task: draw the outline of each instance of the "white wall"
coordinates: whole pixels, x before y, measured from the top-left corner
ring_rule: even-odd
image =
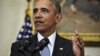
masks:
[[[85,56],[100,56],[100,47],[85,47]]]
[[[10,51],[11,43],[15,41],[16,39],[16,38],[18,31],[23,23],[25,9],[26,7],[26,0],[0,0],[0,56],[9,56],[10,55]]]
[[[14,42],[16,39],[17,34],[22,24],[23,24],[24,16],[25,11],[26,7],[27,4],[25,0],[0,0],[0,56],[9,56],[10,54],[10,50],[12,42]],[[86,56],[100,56],[100,47],[87,47],[86,46],[85,51]]]

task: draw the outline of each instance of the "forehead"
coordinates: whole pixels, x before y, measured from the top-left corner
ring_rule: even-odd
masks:
[[[34,3],[34,8],[54,8],[54,6],[50,0],[36,0]]]

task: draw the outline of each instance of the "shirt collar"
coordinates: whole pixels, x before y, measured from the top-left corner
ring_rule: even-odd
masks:
[[[54,46],[54,44],[56,36],[56,32],[55,32],[51,34],[48,38],[50,42],[50,45]],[[37,34],[38,38],[38,42],[42,40],[44,37],[38,32]]]

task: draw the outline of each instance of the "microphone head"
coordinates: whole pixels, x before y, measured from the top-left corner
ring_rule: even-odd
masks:
[[[39,43],[38,41],[37,45],[35,46],[36,47],[32,49],[30,48],[28,49],[29,51],[34,53],[38,51],[43,49],[44,47],[48,45],[49,41],[49,39],[47,38],[42,39]]]
[[[38,45],[40,48],[41,51],[45,46],[47,46],[49,42],[49,39],[47,38],[45,38],[41,40],[38,44]]]
[[[20,45],[19,50],[21,51],[25,51],[23,50],[27,49],[27,47],[31,44],[29,39],[25,38],[25,39],[17,41]]]

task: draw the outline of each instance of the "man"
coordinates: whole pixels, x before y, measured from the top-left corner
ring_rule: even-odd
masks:
[[[35,35],[33,35],[33,37],[30,37],[28,40],[30,41],[31,43],[28,44],[27,46],[24,45],[22,45],[22,48],[20,48],[20,46],[21,45],[20,42],[16,42],[12,44],[12,48],[11,48],[11,56],[43,56],[43,54],[42,54],[44,52],[45,47],[48,47],[49,51],[47,51],[44,53],[44,56],[48,56],[49,55],[49,56],[82,56],[82,48],[83,48],[83,43],[82,40],[79,38],[79,34],[75,34],[75,36],[72,38],[72,41],[67,39],[65,39],[58,35],[56,31],[56,26],[60,22],[62,18],[62,15],[61,15],[61,8],[58,1],[55,0],[35,0],[35,3],[34,3],[34,9],[33,9],[34,16],[33,17],[34,17],[34,24],[35,24],[35,28],[37,33]],[[47,38],[49,40],[49,43],[44,47],[42,49],[37,51],[37,52],[32,52],[32,50],[37,46],[38,42],[40,42],[42,39]],[[24,46],[26,47],[23,49]],[[20,49],[23,49],[23,50],[20,50]],[[49,54],[46,53],[48,52]],[[31,50],[31,51],[30,50]]]

